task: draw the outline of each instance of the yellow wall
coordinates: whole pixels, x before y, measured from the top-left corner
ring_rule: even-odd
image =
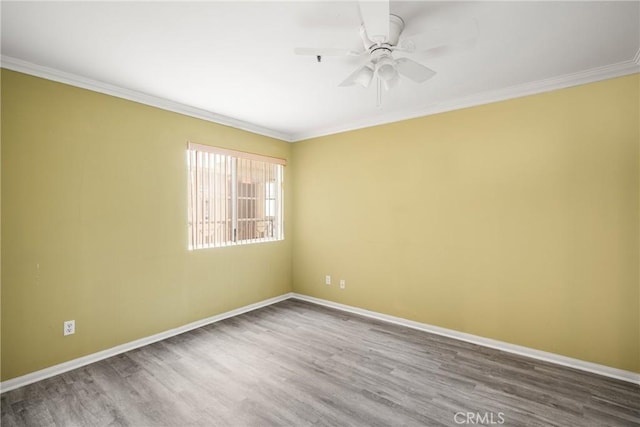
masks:
[[[292,290],[297,292],[640,373],[640,208],[640,75],[638,75],[292,144],[100,94],[2,69],[1,173],[2,199],[2,381]],[[186,178],[184,151],[187,140],[291,159],[285,174],[287,241],[191,252],[186,250]],[[76,335],[62,337],[62,321],[76,319]],[[324,286],[324,274],[333,275],[333,286]],[[340,278],[348,280],[345,291],[335,285]]]
[[[640,373],[639,214],[640,74],[597,83],[305,141],[293,145],[294,202],[293,291],[363,308]],[[348,281],[345,291],[335,285],[341,277]],[[324,285],[325,274],[333,275],[334,285]]]
[[[188,252],[187,233],[185,148],[188,140],[289,159],[291,144],[112,97],[2,69],[2,308],[2,381],[14,377],[287,292],[291,290],[291,240],[253,245]],[[63,320],[76,319],[76,335],[62,337]],[[285,189],[291,185],[290,170],[285,170]],[[288,204],[285,218],[292,218]]]

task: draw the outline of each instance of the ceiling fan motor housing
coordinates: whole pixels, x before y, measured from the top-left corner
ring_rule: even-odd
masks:
[[[397,76],[396,64],[391,55],[387,54],[382,54],[376,61],[376,67],[377,75],[383,80],[387,81],[392,79]]]

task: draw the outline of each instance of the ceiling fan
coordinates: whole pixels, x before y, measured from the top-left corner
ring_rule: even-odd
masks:
[[[407,57],[394,57],[394,53],[409,54],[440,50],[449,45],[471,44],[477,37],[477,27],[474,20],[471,24],[457,25],[453,28],[420,34],[410,37],[401,37],[405,24],[402,18],[389,12],[389,1],[359,1],[361,20],[360,35],[364,48],[359,51],[336,48],[295,48],[295,54],[316,56],[318,63],[325,56],[363,56],[366,60],[338,86],[350,86],[358,84],[367,88],[375,78],[378,84],[378,106],[381,102],[381,87],[388,90],[396,86],[402,76],[416,83],[423,83],[436,75],[435,71]]]

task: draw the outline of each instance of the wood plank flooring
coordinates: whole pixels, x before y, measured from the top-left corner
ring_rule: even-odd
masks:
[[[1,401],[1,426],[185,426],[189,425],[218,426],[448,426],[465,425],[552,426],[640,426],[640,386],[521,357],[431,334],[373,320],[296,300],[289,300],[229,319],[2,394]]]

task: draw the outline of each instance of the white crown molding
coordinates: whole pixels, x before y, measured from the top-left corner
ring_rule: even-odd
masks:
[[[527,96],[599,81],[623,76],[640,72],[640,49],[635,57],[631,60],[569,74],[512,86],[505,88],[483,92],[449,101],[416,109],[411,109],[395,112],[334,127],[317,129],[306,132],[292,133],[291,138],[293,142],[355,130],[390,123],[471,107]]]
[[[51,68],[3,55],[1,59],[1,67],[11,70],[101,93],[132,101],[219,124],[286,141],[291,142],[290,135],[285,133],[233,118],[177,102],[99,81]]]
[[[490,91],[483,92],[438,104],[398,111],[333,127],[321,128],[292,134],[278,131],[173,101],[106,83],[6,56],[1,56],[1,67],[43,78],[106,94],[189,116],[289,142],[295,142],[380,125],[466,108],[537,94],[623,76],[640,72],[640,49],[633,59],[601,67]]]
[[[390,323],[471,343],[539,360],[584,371],[640,385],[640,373],[632,372],[556,354],[479,336],[415,321],[363,309],[297,293],[292,293],[291,298],[297,299],[324,306]]]
[[[136,340],[85,356],[59,364],[12,379],[0,382],[0,393],[2,393],[84,366],[128,351],[154,343],[213,323],[289,299],[293,293],[287,293],[282,295],[251,304],[223,313],[193,322],[186,325]]]

